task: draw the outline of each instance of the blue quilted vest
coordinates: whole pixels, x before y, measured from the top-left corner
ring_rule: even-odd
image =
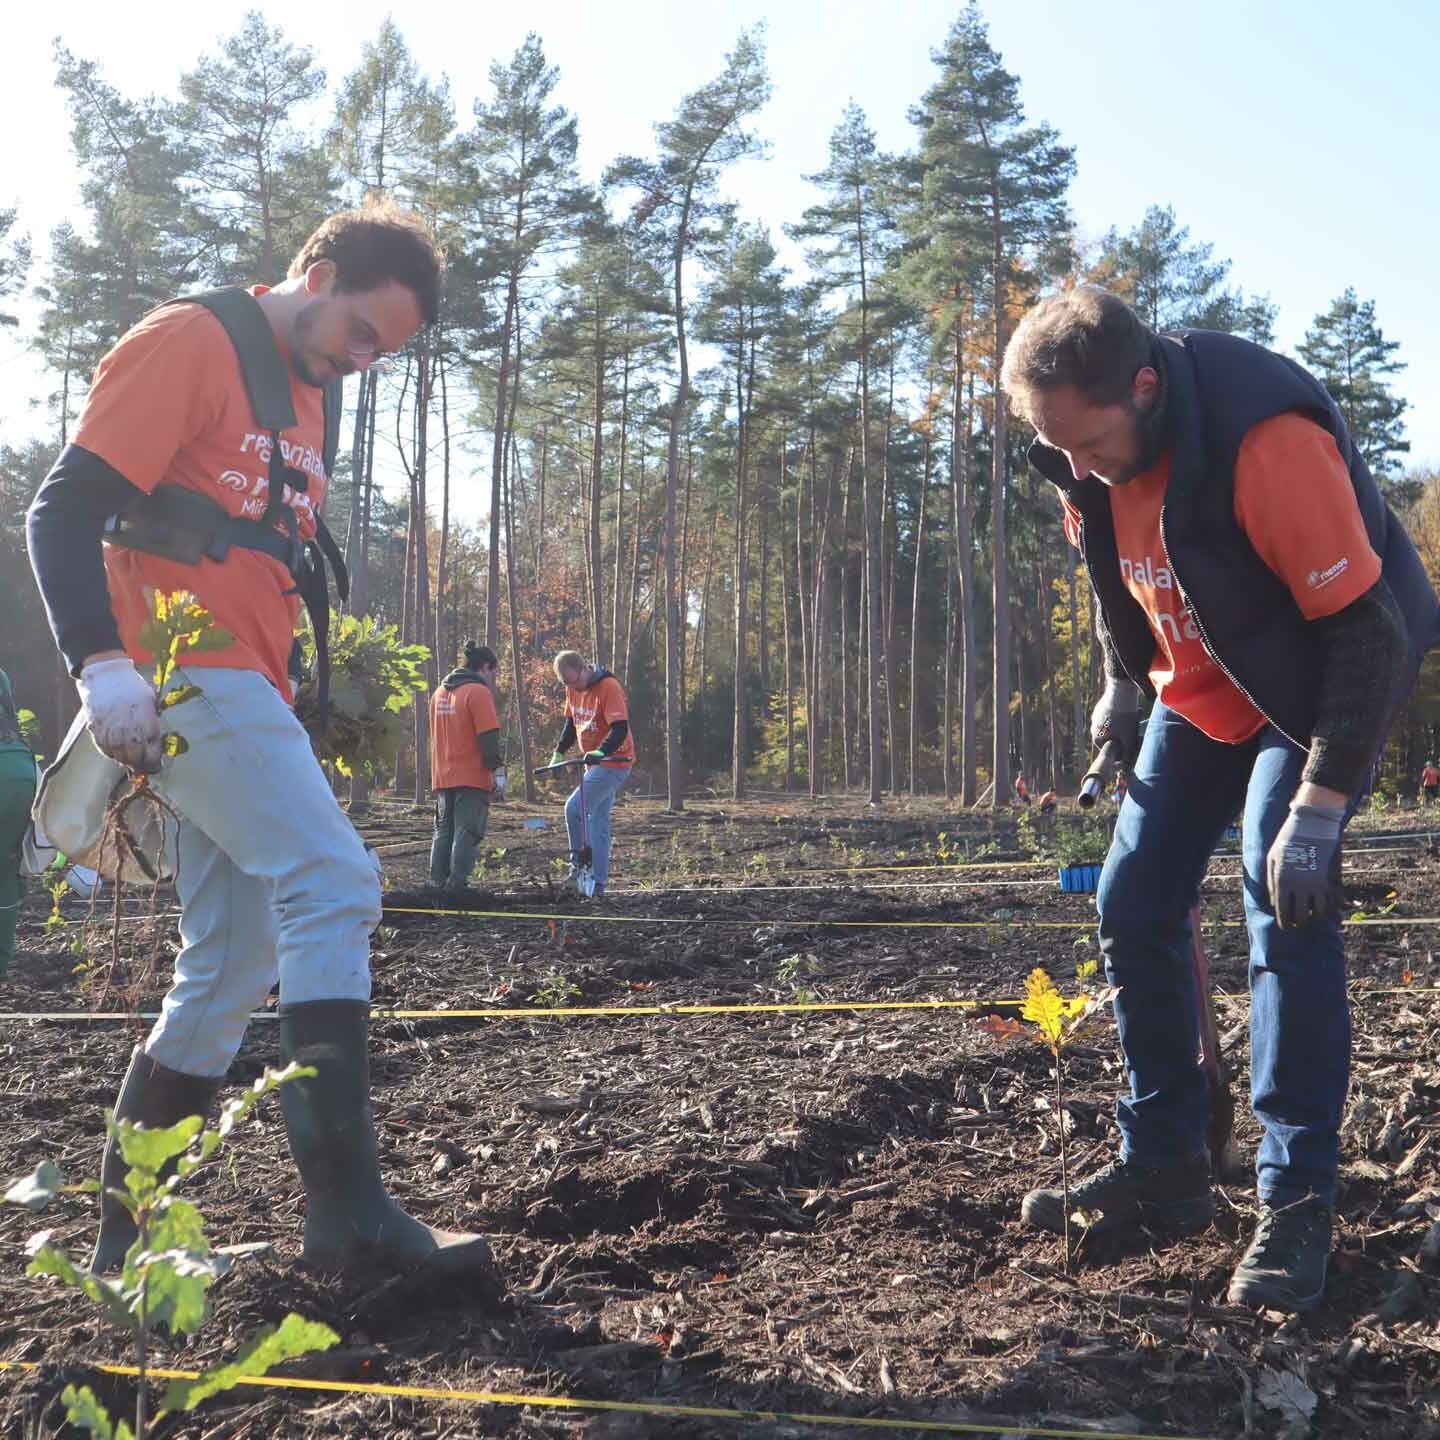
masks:
[[[1440,605],[1412,542],[1389,507],[1349,435],[1343,416],[1321,384],[1297,363],[1254,344],[1222,333],[1192,330],[1159,336],[1157,359],[1165,374],[1166,408],[1161,439],[1172,460],[1160,532],[1172,573],[1212,657],[1273,724],[1302,747],[1309,747],[1321,669],[1316,628],[1308,623],[1287,588],[1257,553],[1234,518],[1234,465],[1243,438],[1255,424],[1284,412],[1300,412],[1330,432],[1349,471],[1371,546],[1382,561],[1382,575],[1405,622],[1409,675],[1440,637]],[[1081,548],[1098,600],[1100,617],[1127,672],[1147,692],[1155,642],[1143,610],[1122,583],[1108,488],[1092,477],[1076,482],[1063,453],[1037,441],[1028,452],[1032,465],[1069,498],[1082,517]],[[1294,476],[1295,506],[1305,505],[1306,476]]]

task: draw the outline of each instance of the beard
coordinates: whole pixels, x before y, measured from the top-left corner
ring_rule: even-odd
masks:
[[[310,349],[310,341],[322,317],[323,308],[328,302],[323,299],[315,299],[296,314],[291,335],[291,364],[295,374],[303,383],[316,388],[323,388],[333,376],[322,375],[318,367],[321,363],[333,369],[328,358]]]

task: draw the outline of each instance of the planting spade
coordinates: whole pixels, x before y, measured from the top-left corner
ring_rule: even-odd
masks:
[[[593,851],[589,841],[587,801],[582,774],[579,786],[582,825],[581,848],[571,854],[576,871],[575,882],[578,893],[588,899],[594,896],[596,884],[593,868]],[[584,766],[587,762],[583,755],[556,764],[539,767],[532,772],[536,778],[576,766]]]

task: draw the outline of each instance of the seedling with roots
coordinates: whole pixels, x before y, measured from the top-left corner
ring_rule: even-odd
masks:
[[[128,1167],[124,1188],[107,1192],[128,1211],[138,1230],[118,1276],[110,1279],[79,1266],[53,1244],[48,1229],[30,1237],[28,1276],[51,1276],[86,1295],[110,1322],[130,1331],[136,1338],[138,1375],[135,1426],[111,1418],[89,1387],[66,1386],[60,1397],[70,1423],[104,1440],[144,1440],[148,1433],[148,1343],[156,1325],[163,1325],[173,1334],[195,1334],[209,1315],[209,1286],[230,1267],[230,1257],[211,1251],[198,1207],[180,1198],[177,1190],[187,1176],[219,1147],[250,1108],[277,1086],[295,1078],[316,1075],[316,1069],[292,1064],[281,1071],[268,1070],[245,1093],[225,1105],[216,1129],[205,1129],[202,1116],[191,1116],[170,1127],[154,1130],[106,1117]],[[291,1313],[276,1327],[263,1327],[231,1361],[190,1380],[172,1380],[154,1417],[157,1425],[166,1415],[189,1411],[209,1396],[233,1387],[241,1377],[260,1376],[277,1363],[336,1344],[339,1337],[328,1328]],[[59,1167],[46,1160],[30,1175],[12,1185],[3,1198],[37,1213],[62,1191],[97,1192],[98,1180],[67,1187]]]
[[[1065,1121],[1064,1074],[1064,1050],[1088,1018],[1115,998],[1119,987],[1105,986],[1087,994],[1085,987],[1098,973],[1097,961],[1088,960],[1077,966],[1076,977],[1081,992],[1071,999],[1064,998],[1046,971],[1036,966],[1027,978],[1021,1016],[1038,1030],[1053,1059],[1064,1218],[1064,1267],[1068,1274],[1072,1260],[1070,1229],[1071,1213]],[[1028,1034],[1024,1022],[1005,1017],[987,1016],[976,1022],[988,1033],[1004,1040]]]

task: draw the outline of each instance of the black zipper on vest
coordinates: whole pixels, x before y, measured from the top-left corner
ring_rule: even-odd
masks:
[[[1207,653],[1221,671],[1246,698],[1263,718],[1300,749],[1305,750],[1309,748],[1287,732],[1275,722],[1256,699],[1225,664],[1210,640],[1198,612],[1189,600],[1175,568],[1169,550],[1165,532],[1166,505],[1162,502],[1159,520],[1160,539],[1166,563],[1181,599],[1193,619]]]

